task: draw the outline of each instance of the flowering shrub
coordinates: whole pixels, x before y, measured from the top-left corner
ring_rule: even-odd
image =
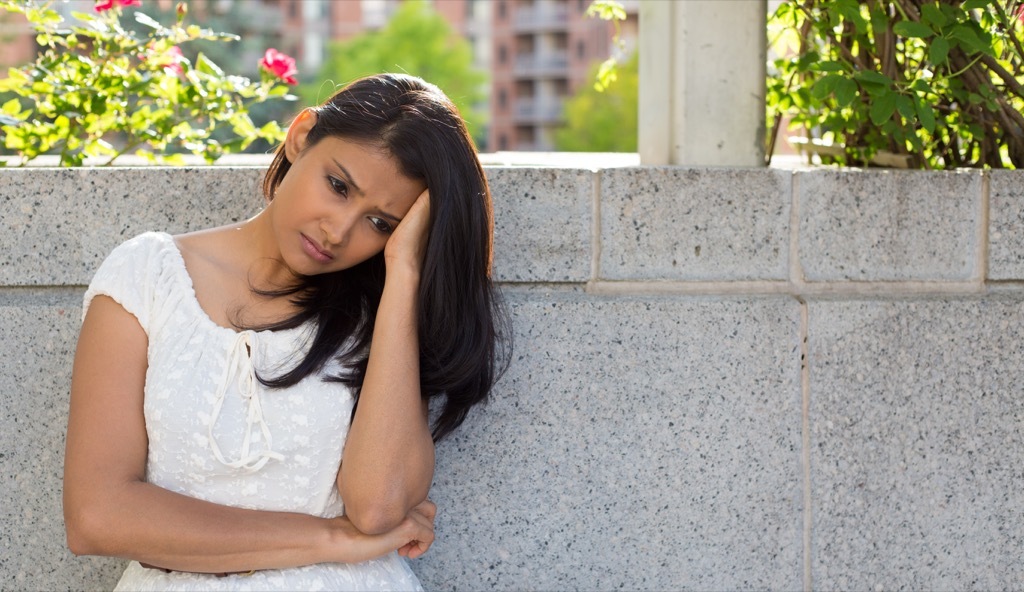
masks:
[[[250,106],[272,99],[294,100],[286,84],[296,84],[294,59],[269,49],[258,82],[227,74],[201,52],[193,63],[184,57],[179,46],[193,40],[235,41],[238,37],[186,24],[187,7],[179,3],[176,23],[167,27],[136,10],[133,18],[148,30],[142,37],[122,26],[123,8],[142,4],[139,0],[97,0],[94,13],[72,13],[78,23],[68,25],[50,5],[31,0],[0,0],[0,8],[24,14],[37,33],[37,41],[43,48],[35,61],[25,67],[9,69],[8,78],[0,80],[0,91],[17,95],[0,106],[0,136],[5,147],[22,157],[22,165],[39,155],[57,153],[62,166],[79,166],[88,158],[98,158],[108,165],[124,154],[135,154],[155,163],[181,164],[183,150],[202,156],[211,163],[224,154],[243,150],[258,138],[274,144],[285,137],[281,127],[272,121],[257,128],[248,114]]]

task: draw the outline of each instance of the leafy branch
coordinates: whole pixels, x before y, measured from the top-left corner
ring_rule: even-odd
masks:
[[[140,36],[122,24],[123,9],[140,4],[140,0],[97,0],[96,14],[72,12],[75,22],[69,23],[49,3],[32,0],[0,0],[0,9],[24,15],[34,28],[41,50],[34,62],[19,68],[9,68],[7,78],[0,80],[0,91],[15,95],[0,106],[0,132],[4,147],[20,156],[22,166],[40,155],[57,153],[61,167],[82,165],[86,158],[98,158],[108,165],[131,152],[152,162],[183,164],[182,152],[191,152],[211,163],[226,153],[242,150],[259,138],[274,143],[283,139],[283,130],[273,121],[257,127],[248,114],[252,105],[273,99],[293,100],[285,83],[294,83],[294,60],[276,53],[274,62],[263,62],[260,81],[227,74],[201,52],[193,61],[184,57],[178,46],[198,39],[229,43],[239,38],[186,23],[187,6],[179,3],[174,24],[167,26],[136,10],[133,18],[147,33]]]
[[[867,0],[796,0],[782,4],[768,20],[777,58],[770,64],[767,96],[769,137],[777,135],[782,121],[789,119],[791,129],[802,129],[808,136],[840,148],[839,154],[830,158],[843,165],[867,165],[882,151],[903,159],[908,166],[924,168],[987,167],[1024,167],[1024,3],[1017,0]]]

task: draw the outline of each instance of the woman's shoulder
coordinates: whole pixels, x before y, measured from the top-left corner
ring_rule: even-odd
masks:
[[[111,297],[144,323],[148,319],[158,295],[174,292],[180,268],[180,258],[171,235],[165,232],[147,231],[122,242],[109,253],[95,273],[83,299],[83,319],[94,296],[103,295]]]
[[[117,269],[128,267],[135,269],[146,267],[163,265],[168,257],[176,253],[176,247],[172,236],[166,232],[156,231],[146,231],[120,243],[109,252],[101,264],[97,274],[112,268]]]

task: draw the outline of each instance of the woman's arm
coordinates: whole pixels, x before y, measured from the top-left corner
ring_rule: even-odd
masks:
[[[429,194],[424,190],[389,240],[385,249],[386,279],[376,318],[368,365],[357,408],[346,442],[338,484],[347,515],[358,529],[367,533],[380,533],[393,529],[412,508],[426,499],[433,476],[434,464],[434,448],[427,420],[427,408],[419,389],[418,290],[429,217]]]
[[[148,443],[143,414],[143,390],[147,365],[147,336],[135,317],[107,296],[97,296],[92,302],[82,327],[73,370],[70,414],[65,453],[64,510],[69,548],[75,553],[118,556],[180,571],[218,572],[287,567],[330,561],[355,562],[379,556],[419,540],[419,546],[408,554],[418,557],[432,541],[433,508],[426,504],[406,513],[396,528],[374,537],[359,532],[346,518],[324,519],[303,514],[239,509],[210,503],[168,491],[144,481]]]

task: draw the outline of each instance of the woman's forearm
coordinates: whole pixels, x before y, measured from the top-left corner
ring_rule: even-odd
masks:
[[[419,350],[417,330],[417,311],[418,275],[416,269],[389,268],[376,319],[368,366],[355,416],[346,443],[339,480],[339,486],[348,516],[359,529],[369,533],[389,530],[413,507],[426,498],[432,480],[434,465],[434,448],[427,422],[426,409],[419,389]]]
[[[329,520],[303,514],[249,510],[219,505],[175,493],[145,482],[136,481],[115,485],[73,488],[65,493],[65,517],[69,548],[76,554],[114,556],[130,559],[177,571],[222,572],[291,567],[327,561],[342,561],[346,548],[343,530]]]

